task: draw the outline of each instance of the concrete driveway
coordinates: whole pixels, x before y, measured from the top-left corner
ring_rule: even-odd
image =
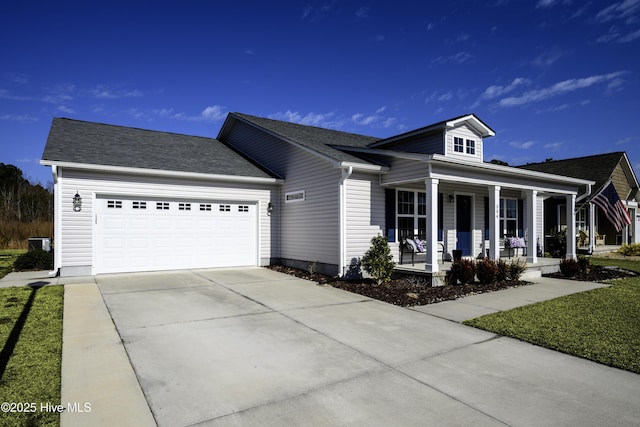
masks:
[[[475,329],[414,310],[409,310],[260,268],[246,268],[97,276],[96,280],[158,426],[219,425],[475,425],[636,425],[640,415],[640,376]]]

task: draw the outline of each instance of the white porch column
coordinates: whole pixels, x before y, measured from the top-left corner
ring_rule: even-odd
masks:
[[[437,246],[438,247],[437,235],[438,217],[438,189],[439,179],[428,178],[425,180],[426,194],[426,213],[427,217],[426,232],[426,255],[425,270],[428,272],[435,273],[439,271]]]
[[[575,209],[576,195],[566,195],[566,220],[567,224],[566,235],[566,259],[576,259],[576,218]]]
[[[589,219],[588,242],[588,250],[591,255],[594,251],[595,245],[595,205],[591,202],[589,202]]]
[[[538,237],[537,228],[537,190],[526,191],[527,217],[527,225],[526,230],[527,242],[527,263],[537,263],[537,235]]]
[[[499,219],[500,215],[499,209],[500,197],[500,186],[491,185],[488,187],[489,193],[489,233],[490,247],[489,258],[496,260],[500,257],[499,239],[500,239]]]

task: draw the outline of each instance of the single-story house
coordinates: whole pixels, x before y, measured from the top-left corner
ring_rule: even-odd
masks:
[[[591,194],[579,193],[577,198],[576,215],[576,227],[579,247],[592,254],[595,245],[617,245],[633,243],[640,243],[640,211],[638,211],[639,184],[626,152],[613,152],[604,154],[559,160],[548,160],[544,162],[527,164],[520,167],[525,169],[568,176],[595,181]],[[545,234],[549,235],[555,226],[557,231],[566,226],[565,217],[566,205],[564,199],[552,198],[545,203],[544,217],[551,228],[545,230]],[[617,206],[612,206],[601,195],[606,195],[620,201],[620,205],[626,209],[628,216]]]
[[[575,211],[577,195],[591,193],[592,180],[488,163],[483,161],[484,139],[494,136],[494,131],[474,114],[464,115],[384,139],[230,112],[215,139],[58,118],[53,120],[41,163],[53,168],[55,200],[55,270],[63,276],[107,273],[234,266],[261,266],[276,263],[305,268],[312,262],[321,273],[345,276],[357,270],[357,262],[369,247],[372,236],[385,235],[397,260],[402,239],[417,237],[425,242],[425,272],[436,275],[441,269],[441,251],[449,260],[456,249],[462,256],[499,258],[505,237],[520,237],[526,246],[527,262],[536,263],[546,227],[543,206],[548,198],[562,198],[567,206],[564,221],[567,225],[567,257],[575,257]]]

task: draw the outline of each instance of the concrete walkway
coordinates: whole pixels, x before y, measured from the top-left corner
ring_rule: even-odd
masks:
[[[207,270],[100,276],[78,283],[65,286],[62,402],[91,403],[91,412],[63,414],[62,425],[297,425],[635,425],[640,417],[640,376],[461,325],[457,321],[602,285],[544,279],[538,284],[408,310],[264,269]],[[19,285],[17,278],[7,276],[6,284]]]

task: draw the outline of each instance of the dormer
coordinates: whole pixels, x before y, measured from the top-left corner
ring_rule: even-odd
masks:
[[[495,135],[494,131],[473,114],[469,114],[441,122],[382,140],[370,145],[370,148],[376,148],[424,154],[438,154],[469,161],[483,162],[483,139]]]

